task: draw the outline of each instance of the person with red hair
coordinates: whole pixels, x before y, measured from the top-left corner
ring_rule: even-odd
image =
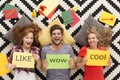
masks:
[[[15,74],[13,80],[36,80],[35,73],[35,68],[19,68],[15,66],[17,65],[12,64],[13,54],[15,52],[20,52],[24,54],[27,53],[33,54],[32,55],[35,61],[35,66],[39,69],[40,69],[41,63],[40,54],[40,50],[41,52],[40,48],[36,47],[36,42],[37,40],[35,39],[37,35],[37,33],[38,33],[40,29],[37,24],[32,24],[34,23],[30,24],[29,26],[19,27],[21,26],[16,26],[13,30],[13,36],[16,41],[17,45],[13,46],[12,51],[11,49],[11,54],[9,58],[9,65],[8,63],[7,68],[11,70],[15,69]]]

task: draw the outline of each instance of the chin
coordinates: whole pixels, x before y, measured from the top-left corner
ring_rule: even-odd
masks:
[[[58,43],[53,43],[56,45],[62,44],[60,42]]]
[[[28,48],[29,48],[32,46],[30,45],[25,46]]]

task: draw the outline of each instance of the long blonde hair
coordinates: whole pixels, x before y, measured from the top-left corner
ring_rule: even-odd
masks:
[[[87,36],[91,33],[95,34],[97,38],[99,41],[98,42],[98,46],[97,44],[98,47],[101,46],[109,47],[111,43],[112,34],[113,32],[111,28],[107,27],[102,28],[100,29],[94,26],[93,26],[88,29],[87,30]]]

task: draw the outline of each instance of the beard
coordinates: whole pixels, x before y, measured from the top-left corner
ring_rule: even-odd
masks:
[[[52,43],[57,46],[61,44],[62,42],[62,40],[61,40],[58,42],[52,40]]]

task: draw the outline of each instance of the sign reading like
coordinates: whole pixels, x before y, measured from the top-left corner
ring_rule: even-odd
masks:
[[[32,53],[25,53],[19,52],[15,52],[14,51],[13,56],[12,64],[15,64],[17,66],[15,67],[26,68],[34,68],[34,58],[32,57]]]

